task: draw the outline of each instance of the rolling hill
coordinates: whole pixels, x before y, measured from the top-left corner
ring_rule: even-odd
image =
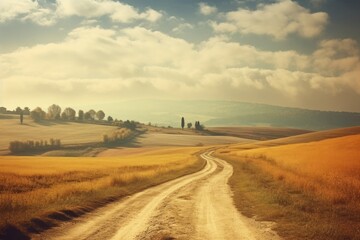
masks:
[[[93,105],[92,107],[98,109],[103,109],[111,115],[124,119],[132,119],[146,123],[150,122],[162,126],[168,126],[179,127],[181,116],[185,117],[186,122],[192,122],[199,121],[207,126],[260,126],[283,127],[313,130],[320,130],[358,126],[360,125],[360,113],[311,110],[305,109],[275,106],[264,104],[251,103],[231,101],[204,101],[186,100],[182,101],[168,100],[147,100],[134,100],[105,104]]]

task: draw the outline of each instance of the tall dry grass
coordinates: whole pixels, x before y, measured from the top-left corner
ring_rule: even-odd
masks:
[[[163,182],[200,169],[203,164],[196,155],[200,148],[175,148],[164,150],[160,149],[145,151],[127,156],[115,157],[81,158],[41,157],[10,157],[0,156],[0,227],[10,224],[18,226],[35,218],[45,216],[52,212],[84,206],[110,198],[123,196],[140,190],[155,184]]]
[[[315,195],[322,200],[331,202],[335,204],[340,203],[345,203],[358,202],[360,198],[360,135],[342,137],[313,143],[297,144],[286,146],[255,150],[238,153],[236,155],[259,160],[254,162],[261,170],[269,174],[275,179],[280,179],[285,183],[300,189],[308,194]]]
[[[257,215],[269,220],[278,222],[278,229],[284,237],[294,239],[360,239],[360,135],[353,135],[309,143],[285,145],[276,147],[260,148],[242,151],[238,149],[229,147],[225,150],[218,150],[216,155],[228,159],[234,166],[235,174],[230,182],[234,191],[237,206],[251,215]]]

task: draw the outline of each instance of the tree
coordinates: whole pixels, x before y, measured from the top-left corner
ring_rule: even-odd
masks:
[[[204,130],[204,126],[200,124],[200,121],[196,121],[195,124],[195,129],[200,131]]]
[[[5,107],[0,107],[0,113],[6,114],[7,110]]]
[[[113,122],[113,118],[110,116],[108,116],[107,121],[109,122]]]
[[[76,111],[73,109],[69,107],[65,109],[63,113],[62,116],[62,118],[64,113],[64,115],[65,119],[63,120],[68,120],[72,121],[75,120]]]
[[[61,120],[67,120],[67,117],[65,112],[62,112],[61,115]]]
[[[78,119],[79,121],[83,121],[84,119],[84,111],[83,110],[79,110],[78,113]]]
[[[136,130],[137,124],[135,121],[131,121],[127,120],[119,124],[120,127],[122,127],[132,130]]]
[[[24,116],[25,115],[29,115],[30,113],[30,111],[29,107],[25,107],[23,111]]]
[[[97,119],[99,120],[103,120],[105,116],[105,113],[101,110],[99,110],[96,114]]]
[[[187,122],[187,127],[190,129],[192,127],[192,123],[190,121],[188,124]]]
[[[48,111],[47,116],[48,119],[59,119],[60,117],[61,111],[61,107],[59,105],[53,104],[52,105],[48,107]]]
[[[39,107],[36,108],[32,111],[30,113],[31,118],[35,121],[39,121],[45,119],[46,113]]]
[[[84,115],[84,119],[87,120],[91,120],[91,116],[89,112],[86,112]]]
[[[183,116],[181,119],[181,128],[184,129],[185,125],[185,120]]]
[[[96,111],[92,109],[87,112],[89,115],[87,116],[89,116],[88,120],[94,120],[96,115]]]
[[[23,111],[21,111],[20,116],[20,123],[23,124]]]
[[[23,110],[19,107],[17,107],[15,111],[15,113],[20,114],[22,111]]]

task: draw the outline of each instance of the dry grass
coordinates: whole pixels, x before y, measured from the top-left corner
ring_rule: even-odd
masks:
[[[118,157],[78,158],[66,157],[0,157],[0,228],[8,223],[19,226],[21,223],[28,222],[36,217],[45,218],[52,212],[56,212],[66,209],[73,209],[90,205],[97,202],[116,197],[117,198],[140,190],[145,188],[198,170],[203,166],[203,162],[197,158],[196,154],[201,148],[172,148],[168,149],[158,149],[143,151],[137,154],[125,155]]]
[[[271,140],[265,141],[259,141],[254,143],[248,144],[244,144],[234,145],[230,147],[231,149],[244,150],[258,148],[271,147],[284,145],[291,144],[303,143],[314,142],[334,138],[345,136],[352,135],[360,134],[360,127],[352,127],[348,128],[336,129],[308,133],[287,137]]]
[[[312,132],[307,130],[286,128],[266,127],[211,127],[207,129],[211,132],[221,135],[233,136],[242,138],[258,140],[267,140],[287,137]]]
[[[77,144],[98,142],[102,142],[104,134],[111,134],[118,127],[92,124],[87,124],[64,122],[51,122],[37,123],[30,119],[26,115],[23,126],[20,124],[18,119],[0,119],[0,132],[1,136],[0,141],[0,150],[7,150],[10,142],[15,140],[22,141],[32,140],[37,141],[53,138],[61,140],[62,144]]]
[[[278,222],[278,229],[283,236],[290,239],[360,239],[360,135],[347,136],[309,143],[295,144],[266,148],[260,148],[252,150],[241,150],[231,147],[225,150],[218,150],[217,155],[227,159],[233,164],[235,173],[231,181],[231,185],[234,191],[236,203],[239,209],[250,215],[259,215],[266,219]]]
[[[226,144],[244,142],[251,142],[251,140],[228,136],[205,136],[197,135],[175,134],[152,133],[148,133],[143,135],[137,139],[137,145],[143,147],[169,146],[198,146]]]

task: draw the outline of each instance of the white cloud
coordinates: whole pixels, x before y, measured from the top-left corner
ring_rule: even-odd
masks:
[[[72,31],[63,42],[39,45],[27,48],[21,48],[14,52],[0,55],[0,78],[3,82],[4,98],[11,99],[11,96],[43,96],[44,92],[57,94],[61,90],[67,96],[76,96],[80,93],[89,101],[94,101],[99,98],[112,99],[121,96],[155,95],[160,96],[217,96],[237,98],[239,91],[245,91],[249,94],[261,96],[265,91],[269,98],[281,96],[297,99],[312,91],[322,91],[331,97],[339,91],[348,91],[352,90],[360,95],[359,75],[360,71],[360,61],[358,57],[358,47],[352,39],[322,41],[314,54],[303,55],[293,51],[263,51],[251,46],[232,42],[224,36],[217,36],[195,45],[182,39],[171,37],[163,33],[139,27],[118,30],[95,27],[81,27]],[[90,97],[94,95],[98,96],[95,100]]]
[[[21,19],[24,20],[30,20],[35,23],[41,26],[51,26],[55,24],[57,20],[52,10],[44,8],[38,8],[37,10],[30,13]]]
[[[115,1],[107,0],[79,0],[75,1],[71,0],[57,0],[57,14],[62,17],[73,16],[78,16],[88,18],[94,18],[104,16],[109,16],[113,21],[127,23],[132,21],[141,19],[149,21],[154,22],[158,20],[162,17],[161,13],[152,9],[149,9],[144,12],[139,12],[139,10],[134,7],[130,5]]]
[[[21,15],[27,14],[38,8],[38,4],[37,1],[27,0],[1,0],[0,3],[0,23],[3,22],[11,20]]]
[[[213,14],[217,12],[217,8],[213,6],[209,6],[208,4],[202,2],[200,3],[199,4],[199,10],[201,14],[205,15],[209,15]]]
[[[181,33],[188,29],[192,29],[195,27],[189,23],[181,23],[176,27],[171,30],[176,33]]]
[[[327,13],[321,12],[312,13],[307,9],[301,6],[297,2],[290,0],[279,0],[278,2],[270,4],[260,4],[256,10],[251,10],[240,8],[236,11],[226,13],[226,22],[212,25],[215,31],[220,32],[234,32],[235,26],[238,33],[246,34],[269,35],[279,40],[284,39],[291,34],[297,34],[306,38],[311,38],[317,36],[322,32],[328,21],[328,17]]]
[[[209,21],[210,26],[214,29],[215,32],[224,33],[234,33],[238,31],[237,26],[235,24],[227,22],[217,23],[213,21]]]
[[[60,19],[72,16],[76,16],[83,17],[87,19],[91,19],[104,16],[108,16],[112,21],[117,22],[128,23],[137,20],[142,20],[152,22],[158,21],[163,15],[162,13],[150,8],[142,12],[130,5],[116,1],[108,0],[56,0],[55,4],[44,3],[37,0],[0,0],[0,23],[16,19],[19,19],[23,21],[31,21],[42,26],[50,26],[55,24]]]

